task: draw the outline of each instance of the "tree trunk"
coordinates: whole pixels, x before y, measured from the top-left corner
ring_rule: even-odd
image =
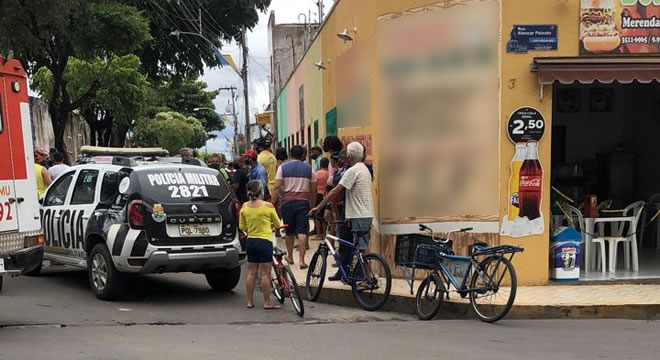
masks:
[[[125,145],[125,141],[127,133],[128,133],[129,127],[125,125],[117,125],[113,132],[112,133],[111,146],[116,147],[124,147]]]
[[[70,165],[71,163],[64,138],[65,129],[69,121],[70,112],[64,110],[62,106],[57,106],[52,101],[49,105],[49,113],[51,117],[51,121],[53,129],[54,137],[54,146],[58,151],[64,155],[66,164]]]

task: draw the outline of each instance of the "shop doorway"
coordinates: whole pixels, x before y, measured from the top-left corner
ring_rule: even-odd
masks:
[[[584,216],[587,229],[593,218],[635,216],[633,209],[627,215],[620,211],[639,201],[646,202],[638,218],[636,229],[628,232],[632,222],[619,222],[612,226],[608,221],[598,220],[593,226],[593,237],[604,238],[606,265],[615,258],[615,267],[607,266],[604,273],[598,268],[585,271],[585,263],[597,263],[600,256],[600,245],[588,244],[593,261],[583,260],[581,280],[614,280],[660,278],[660,233],[654,216],[660,207],[660,84],[655,81],[644,85],[635,81],[629,84],[614,82],[610,84],[595,82],[591,84],[562,84],[555,82],[553,86],[553,102],[551,167],[553,228],[557,228],[562,221],[566,225],[566,213],[555,205],[565,196],[573,200],[573,204]],[[637,247],[638,271],[633,271],[634,243],[620,242],[616,256],[611,256],[609,249],[612,237],[619,236],[624,237],[632,232],[636,237]],[[630,269],[626,269],[626,257],[630,263]],[[591,201],[589,196],[595,196],[596,202]]]

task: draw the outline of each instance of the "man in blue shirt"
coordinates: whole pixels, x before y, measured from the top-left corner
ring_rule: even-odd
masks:
[[[261,181],[264,186],[264,189],[267,195],[268,193],[268,179],[266,170],[257,160],[258,155],[255,150],[249,149],[243,156],[245,160],[246,165],[250,166],[250,170],[248,176],[250,180],[257,180]]]

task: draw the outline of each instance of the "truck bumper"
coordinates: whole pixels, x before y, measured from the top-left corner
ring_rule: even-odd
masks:
[[[39,245],[16,251],[3,256],[5,272],[0,271],[0,275],[8,275],[17,276],[33,270],[38,267],[41,262],[42,262],[44,249],[42,245]]]
[[[232,269],[241,265],[245,260],[245,254],[239,254],[239,249],[233,248],[226,248],[221,251],[205,252],[195,252],[175,253],[159,250],[152,253],[145,264],[139,272],[144,273],[184,272],[202,272],[214,269]]]

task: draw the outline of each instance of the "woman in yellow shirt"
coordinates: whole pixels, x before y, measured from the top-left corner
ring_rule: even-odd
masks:
[[[281,223],[273,205],[263,200],[264,192],[264,187],[260,180],[252,180],[246,185],[249,201],[244,204],[240,213],[239,226],[241,230],[247,233],[246,249],[248,261],[248,273],[246,282],[248,301],[247,308],[254,308],[254,294],[256,275],[261,264],[261,288],[264,298],[264,309],[280,309],[279,305],[272,303],[270,296],[271,292],[270,275],[272,264],[273,245],[272,240],[272,229],[281,227]]]

